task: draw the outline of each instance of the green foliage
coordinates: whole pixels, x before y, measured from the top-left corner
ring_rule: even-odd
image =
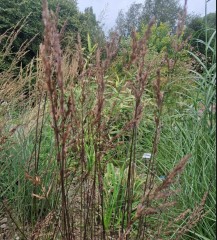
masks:
[[[215,238],[216,218],[216,189],[215,187],[216,175],[216,104],[216,46],[215,41],[216,31],[213,32],[207,43],[206,43],[198,39],[197,41],[203,44],[204,48],[209,49],[209,56],[212,60],[211,64],[207,64],[207,61],[200,58],[192,52],[189,52],[202,67],[202,73],[196,71],[192,71],[196,83],[188,89],[189,91],[185,96],[185,103],[189,102],[192,106],[186,105],[184,111],[180,112],[179,111],[172,117],[165,119],[164,129],[161,136],[161,142],[159,146],[159,165],[161,170],[161,174],[165,174],[174,163],[174,159],[178,159],[183,154],[190,152],[192,153],[192,159],[189,163],[183,176],[180,184],[185,185],[185,190],[180,196],[179,202],[184,209],[191,208],[193,202],[198,201],[202,197],[204,192],[209,191],[209,193],[205,209],[206,215],[195,228],[186,237],[186,239],[211,239]],[[168,160],[165,163],[164,159]]]
[[[54,174],[55,162],[51,161],[53,157],[54,149],[53,135],[52,130],[46,127],[46,135],[43,135],[41,145],[41,149],[39,157],[40,159],[37,173],[33,167],[32,163],[38,155],[36,144],[35,133],[33,130],[28,133],[28,128],[23,125],[21,125],[16,131],[13,137],[13,142],[8,142],[4,147],[4,151],[0,151],[1,166],[0,179],[0,191],[1,193],[0,198],[7,200],[8,207],[13,206],[20,222],[24,222],[33,224],[38,220],[34,217],[42,218],[47,215],[54,206],[57,199],[52,193],[52,188],[56,183],[56,174]],[[49,201],[47,197],[37,200],[31,194],[43,195],[47,192],[50,187],[49,196]],[[35,177],[40,176],[38,179]],[[44,193],[41,189],[44,189]]]
[[[203,54],[205,55],[205,50],[204,45],[197,41],[194,41],[198,39],[199,39],[204,42],[206,41],[206,30],[207,32],[207,37],[209,40],[212,35],[214,29],[216,29],[216,13],[210,13],[206,15],[207,19],[207,25],[206,27],[205,17],[197,16],[189,16],[189,18],[187,22],[187,27],[185,35],[185,39],[186,38],[189,36],[191,36],[191,45],[194,49],[194,51],[198,51]]]
[[[198,57],[195,53],[191,52],[190,53],[195,59],[201,67],[202,71],[201,73],[194,70],[191,71],[195,74],[195,78],[198,80],[196,82],[198,89],[197,91],[198,93],[195,106],[199,108],[198,102],[199,104],[200,102],[200,107],[204,107],[204,111],[202,116],[205,126],[209,128],[210,125],[211,133],[214,127],[215,123],[215,120],[216,122],[214,110],[215,112],[216,94],[216,40],[216,31],[213,31],[213,32],[207,43],[201,40],[196,40],[202,44],[205,50],[209,53],[209,58],[208,56],[207,59],[203,60]],[[208,62],[208,58],[212,61]]]
[[[124,203],[125,192],[126,186],[126,171],[123,167],[122,169],[117,168],[116,169],[112,163],[107,164],[107,168],[104,179],[105,195],[105,226],[108,231],[113,225],[116,229],[120,225],[122,217],[122,211],[123,211],[122,207]]]
[[[171,34],[171,27],[166,23],[161,23],[158,25],[153,26],[152,30],[152,34],[149,40],[149,47],[158,53],[165,52],[169,53],[172,49],[171,47],[173,39],[173,37]],[[139,35],[143,35],[145,32],[147,28],[147,25],[142,25]]]
[[[152,26],[152,33],[150,37],[147,42],[148,47],[147,54],[145,60],[145,66],[148,67],[148,63],[152,62],[154,64],[150,70],[149,81],[147,88],[148,100],[153,99],[153,94],[152,83],[156,76],[156,72],[159,67],[161,70],[161,85],[162,89],[165,93],[164,103],[166,106],[164,111],[172,111],[177,108],[179,109],[183,108],[183,102],[185,98],[186,91],[188,91],[188,85],[194,83],[188,78],[189,72],[189,67],[190,59],[187,51],[188,47],[187,41],[185,44],[183,38],[183,34],[178,38],[176,34],[172,33],[171,27],[166,23],[162,23],[158,25],[156,24]],[[132,43],[129,37],[121,38],[120,46],[120,50],[111,73],[117,73],[123,75],[126,73],[124,67],[128,64],[130,57],[130,46]],[[139,40],[143,37],[148,27],[147,25],[143,25],[140,31],[136,32],[136,36]],[[128,78],[133,78],[136,70],[132,68],[127,71]],[[168,68],[168,62],[176,62],[176,66],[171,72]],[[183,48],[178,52],[176,48],[176,44],[182,44]],[[174,101],[175,98],[178,101]]]
[[[14,53],[18,51],[20,47],[25,41],[29,41],[35,37],[34,41],[30,45],[28,49],[28,53],[25,59],[23,59],[25,65],[37,54],[38,47],[42,39],[43,26],[40,20],[41,18],[41,11],[42,7],[41,5],[41,1],[35,1],[31,0],[23,1],[25,0],[19,1],[8,1],[4,0],[1,2],[0,13],[0,25],[1,27],[0,34],[2,34],[6,31],[12,28],[21,20],[27,18],[27,20],[23,27],[21,31],[18,35],[13,43],[13,47],[12,49]],[[2,42],[1,45],[2,48]]]
[[[215,171],[216,167],[215,159],[216,155],[215,147],[216,149],[215,137],[203,126],[203,122],[195,116],[195,117],[189,115],[189,112],[185,115],[181,113],[177,113],[175,122],[173,119],[173,125],[171,128],[171,122],[164,121],[164,127],[161,136],[161,141],[159,145],[158,163],[160,171],[159,175],[165,175],[168,171],[182,155],[188,152],[192,152],[192,159],[188,164],[184,173],[180,180],[180,187],[185,186],[183,191],[179,194],[178,202],[181,209],[191,209],[195,202],[199,202],[205,192],[209,191],[208,197],[204,211],[206,215],[192,231],[183,238],[186,239],[211,239],[215,238],[215,233],[216,219],[215,215],[216,209],[215,210],[216,202],[216,189],[215,187],[216,175]]]
[[[120,227],[123,216],[124,209],[123,208],[126,200],[125,199],[125,193],[127,186],[127,172],[126,163],[125,165],[124,163],[122,167],[115,167],[112,163],[108,163],[104,178],[105,201],[105,216],[104,214],[105,221],[105,225],[107,230],[112,229],[112,228],[117,231]],[[136,177],[135,175],[134,190],[134,197],[133,195],[134,206],[136,206],[139,202],[141,195],[142,191],[142,187],[144,183],[144,174],[143,176],[137,175]]]
[[[39,49],[39,45],[42,41],[43,29],[43,25],[41,21],[42,1],[28,0],[15,1],[11,0],[2,0],[0,8],[0,35],[1,35],[8,30],[14,27],[18,21],[27,18],[21,30],[14,41],[12,49],[13,53],[17,52],[22,44],[27,41],[33,40],[30,44],[26,50],[28,51],[26,55],[22,60],[22,64],[25,65],[34,57],[36,57]],[[58,15],[59,20],[58,25],[60,30],[66,22],[65,33],[63,41],[63,47],[69,44],[74,46],[75,42],[77,38],[77,34],[80,33],[83,44],[86,45],[87,41],[86,37],[88,32],[94,43],[104,41],[104,35],[102,30],[98,23],[94,14],[92,8],[86,9],[84,13],[80,13],[78,9],[75,1],[65,0],[61,1],[57,0],[48,0],[49,6],[55,13],[58,5],[59,10]],[[8,58],[6,62],[7,65],[11,63],[12,59]],[[1,41],[0,46],[2,48],[6,41]]]
[[[93,11],[93,8],[91,7],[85,9],[84,13],[81,13],[79,18],[81,26],[80,25],[80,30],[79,30],[81,33],[83,45],[86,46],[87,44],[86,39],[87,33],[92,40],[94,44],[98,43],[100,47],[101,46],[103,45],[105,40],[105,36],[101,26],[100,27],[100,23],[96,20],[96,17]]]

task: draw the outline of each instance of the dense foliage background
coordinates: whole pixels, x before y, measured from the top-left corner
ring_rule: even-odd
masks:
[[[24,59],[22,59],[22,63],[25,65],[34,57],[36,57],[39,49],[39,45],[43,39],[42,7],[42,1],[26,0],[19,1],[9,0],[2,0],[0,8],[0,35],[7,31],[10,31],[16,26],[16,29],[22,25],[24,25],[13,43],[12,52],[17,52],[22,44],[27,41],[33,40],[29,45],[27,49],[28,53],[26,54]],[[81,37],[82,43],[87,47],[87,35],[88,33],[95,44],[97,42],[102,43],[104,39],[104,34],[102,30],[99,22],[97,22],[96,17],[91,7],[86,9],[83,13],[79,11],[76,1],[72,0],[65,0],[61,1],[55,0],[49,0],[49,6],[54,12],[58,11],[58,26],[60,30],[64,26],[64,32],[65,36],[63,46],[65,46],[70,43],[73,46],[77,39],[77,34],[79,33]],[[6,59],[5,65],[10,64],[12,56]],[[1,41],[1,49],[4,45],[6,41]],[[17,26],[16,24],[19,22],[21,23]],[[1,69],[5,67],[2,65]]]

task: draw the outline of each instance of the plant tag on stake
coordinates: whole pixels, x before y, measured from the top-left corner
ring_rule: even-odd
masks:
[[[144,153],[142,158],[147,159],[145,160],[149,160],[151,157],[151,153]]]

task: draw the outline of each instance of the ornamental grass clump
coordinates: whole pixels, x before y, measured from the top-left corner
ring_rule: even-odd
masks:
[[[7,207],[10,203],[5,202],[4,207],[24,239],[63,239],[68,240],[79,239],[164,239],[180,237],[189,230],[184,224],[186,215],[190,214],[187,226],[192,227],[203,215],[202,211],[206,198],[205,194],[201,203],[192,213],[188,210],[178,215],[173,222],[167,220],[174,217],[171,208],[175,206],[178,191],[175,187],[177,176],[182,173],[191,155],[183,156],[179,163],[170,171],[165,179],[159,183],[157,172],[156,161],[161,130],[161,116],[163,112],[164,94],[161,89],[161,68],[156,68],[155,79],[152,83],[152,89],[149,89],[148,81],[153,62],[145,62],[149,50],[147,43],[151,35],[151,30],[156,20],[151,20],[144,35],[138,40],[136,32],[132,32],[132,44],[128,62],[124,59],[122,76],[125,81],[120,81],[115,87],[109,74],[113,63],[116,59],[119,51],[120,38],[117,34],[113,35],[104,48],[91,45],[91,41],[88,37],[88,52],[83,48],[79,34],[75,49],[71,52],[62,53],[60,41],[64,31],[57,28],[58,12],[54,13],[48,10],[47,0],[43,0],[44,41],[40,46],[38,69],[37,90],[35,106],[38,110],[35,127],[34,143],[30,145],[32,150],[27,159],[28,164],[24,165],[20,173],[26,181],[25,192],[30,197],[23,203],[28,204],[28,210],[29,218],[25,217],[21,225],[21,212],[18,218],[14,217],[13,212]],[[140,122],[144,120],[143,112],[146,105],[145,99],[148,90],[153,92],[155,115],[154,120],[155,130],[153,137],[152,151],[146,171],[138,168],[137,145],[138,129]],[[129,117],[122,118],[121,99],[117,95],[128,96],[130,110],[125,114]],[[176,61],[165,56],[168,62],[175,64],[169,65],[168,76],[172,78],[172,69],[176,67]],[[184,22],[180,19],[177,36],[177,40],[181,41]],[[180,51],[183,46],[174,44],[175,51]],[[116,123],[121,123],[117,128]]]

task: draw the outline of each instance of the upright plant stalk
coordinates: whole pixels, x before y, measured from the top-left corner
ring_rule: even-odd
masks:
[[[41,47],[41,51],[42,59],[44,65],[45,71],[45,80],[50,101],[51,106],[51,110],[53,122],[53,126],[55,137],[57,152],[56,160],[59,166],[60,184],[61,191],[62,217],[62,235],[63,239],[71,240],[72,238],[70,228],[70,221],[68,209],[67,196],[65,186],[65,182],[64,175],[66,167],[66,141],[68,133],[67,128],[66,121],[68,117],[70,112],[65,109],[64,102],[64,90],[63,83],[62,62],[60,43],[60,39],[59,34],[56,27],[56,18],[53,14],[49,12],[46,0],[43,0],[43,18],[45,29],[44,39],[44,43]]]
[[[150,202],[149,196],[153,188],[154,184],[155,177],[154,168],[156,164],[156,161],[155,163],[157,153],[161,130],[161,118],[163,103],[163,93],[161,92],[160,85],[161,80],[160,75],[160,69],[157,70],[157,75],[156,80],[154,83],[154,88],[156,103],[157,109],[155,115],[155,132],[152,145],[152,153],[151,158],[148,165],[147,175],[144,188],[144,195],[147,194],[147,195],[143,202],[140,203],[143,205],[147,205],[145,206],[149,208]],[[147,223],[147,216],[144,217],[146,218],[140,218],[139,223],[139,230],[137,236],[138,239],[143,239],[145,238],[145,234]]]
[[[132,137],[130,149],[130,157],[128,169],[128,173],[126,190],[125,199],[125,205],[123,211],[122,223],[121,234],[123,234],[123,232],[125,224],[125,215],[127,215],[126,218],[126,226],[130,226],[129,225],[131,221],[132,206],[133,198],[134,190],[133,192],[134,184],[134,179],[135,163],[135,159],[136,141],[137,128],[135,124],[135,122],[132,131]],[[128,238],[130,236],[127,236],[127,240]]]
[[[146,88],[148,75],[150,70],[149,67],[145,71],[145,58],[147,51],[147,43],[149,38],[151,34],[151,29],[155,22],[154,18],[149,22],[148,28],[143,37],[139,40],[137,40],[136,33],[132,31],[132,52],[130,58],[130,62],[127,67],[129,68],[131,64],[135,64],[137,68],[137,72],[135,82],[129,81],[127,86],[130,88],[135,99],[135,107],[132,125],[132,139],[130,153],[130,157],[128,169],[127,186],[122,220],[121,233],[120,240],[126,235],[126,239],[129,239],[130,235],[123,232],[125,224],[125,213],[127,216],[127,221],[126,225],[129,230],[131,225],[132,205],[134,192],[133,187],[134,189],[134,176],[135,160],[136,142],[137,128],[142,116],[143,109],[143,105],[142,98]]]
[[[39,97],[39,102],[37,116],[36,124],[35,141],[35,145],[34,149],[35,153],[35,173],[35,178],[37,177],[38,173],[39,164],[40,158],[41,146],[42,140],[42,136],[44,124],[45,112],[47,98],[47,94],[45,94],[45,100],[43,104],[42,115],[42,120],[40,130],[39,127],[40,112],[41,108],[42,100],[43,99],[41,93]],[[36,217],[37,213],[37,199],[35,198],[33,198],[33,216]],[[34,184],[33,194],[37,194],[36,189],[37,191],[37,186],[38,185]]]

